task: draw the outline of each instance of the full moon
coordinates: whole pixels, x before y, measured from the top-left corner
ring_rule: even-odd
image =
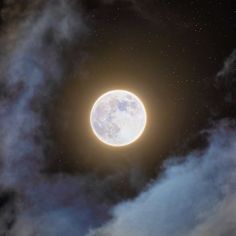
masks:
[[[136,141],[142,134],[145,128],[146,124],[147,116],[145,108],[141,100],[134,94],[128,91],[124,90],[112,90],[102,95],[97,99],[92,108],[90,115],[90,122],[93,132],[98,139],[102,142],[108,145],[116,147],[125,146],[130,144]]]

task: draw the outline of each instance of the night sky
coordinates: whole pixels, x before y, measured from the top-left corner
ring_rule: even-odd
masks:
[[[48,0],[2,0],[0,4],[0,236],[236,236],[236,46],[236,5],[234,1],[212,0],[173,1],[165,0]],[[138,94],[146,106],[148,117],[147,127],[141,138],[131,145],[121,148],[115,148],[101,144],[92,133],[89,121],[89,113],[94,102],[101,94],[114,89],[125,89]]]

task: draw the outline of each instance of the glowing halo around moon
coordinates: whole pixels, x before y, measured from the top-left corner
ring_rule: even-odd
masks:
[[[98,139],[102,142],[108,145],[115,147],[119,147],[128,145],[136,141],[143,133],[146,125],[147,119],[147,114],[144,106],[141,100],[134,94],[128,91],[124,90],[112,90],[105,93],[98,98],[94,104],[91,110],[90,115],[90,123],[93,132]]]

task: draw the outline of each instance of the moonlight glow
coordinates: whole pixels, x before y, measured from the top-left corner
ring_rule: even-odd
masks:
[[[123,90],[113,90],[104,94],[98,98],[92,108],[90,115],[90,121],[92,129],[97,138],[104,143],[108,145],[115,146],[124,146],[132,143],[138,139],[142,134],[145,128],[146,124],[147,115],[146,114],[145,108],[141,100],[134,94],[130,92]]]

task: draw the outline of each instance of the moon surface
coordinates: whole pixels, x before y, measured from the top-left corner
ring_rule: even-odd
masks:
[[[146,124],[147,116],[145,108],[141,100],[134,94],[128,91],[124,90],[113,90],[104,94],[97,99],[92,108],[90,115],[90,122],[93,132],[99,140],[108,145],[116,147],[125,146],[130,144],[137,140],[142,134],[145,128]]]

